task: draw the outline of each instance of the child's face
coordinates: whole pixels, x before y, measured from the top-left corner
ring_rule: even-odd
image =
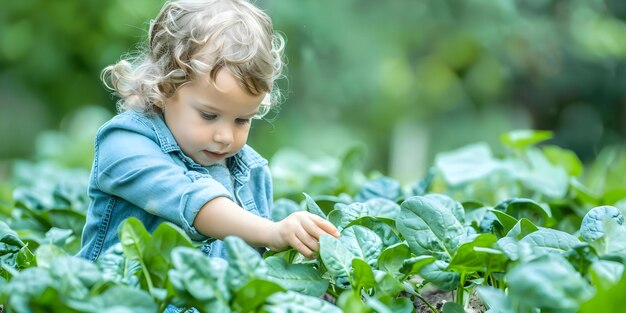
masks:
[[[217,75],[215,84],[211,84],[209,74],[199,76],[198,78],[178,89],[174,95],[166,101],[163,111],[166,124],[184,153],[198,163],[205,166],[214,164],[237,153],[246,143],[252,119],[257,112],[265,94],[255,96],[246,91],[229,71],[222,69]]]

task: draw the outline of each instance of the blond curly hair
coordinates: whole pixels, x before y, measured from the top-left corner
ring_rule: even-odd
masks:
[[[202,74],[209,74],[214,83],[218,72],[222,69],[228,69],[238,80],[245,89],[253,95],[267,94],[257,117],[263,116],[280,98],[280,91],[275,85],[277,79],[281,77],[284,64],[284,39],[280,34],[274,31],[271,19],[267,14],[246,0],[169,0],[164,5],[156,19],[150,22],[148,44],[132,58],[124,59],[103,69],[101,77],[106,87],[119,96],[118,111],[124,111],[130,109],[145,113],[151,112],[163,107],[167,99],[173,96],[177,89]]]

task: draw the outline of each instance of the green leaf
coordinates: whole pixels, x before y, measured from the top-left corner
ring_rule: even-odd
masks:
[[[119,243],[112,246],[99,256],[96,262],[103,274],[103,279],[106,281],[111,281],[131,286],[139,286],[139,279],[135,274],[141,267],[140,262],[136,260],[127,260],[123,253],[123,247]]]
[[[119,235],[120,241],[124,249],[124,253],[129,260],[143,260],[143,249],[148,243],[151,237],[141,222],[137,218],[131,217],[123,222],[119,229]],[[142,266],[144,271],[149,272],[148,268]]]
[[[551,253],[562,253],[571,249],[581,242],[574,236],[564,232],[552,229],[543,228],[529,234],[520,240],[520,243],[528,243],[533,248],[533,252],[540,255]]]
[[[427,174],[421,180],[417,180],[411,187],[410,185],[410,190],[407,197],[414,196],[422,196],[428,193],[430,189],[436,174],[438,170],[432,165],[428,170]]]
[[[506,133],[502,134],[500,137],[502,143],[507,146],[511,148],[516,149],[523,150],[538,143],[552,138],[552,131],[528,130],[516,130]]]
[[[535,225],[529,220],[525,218],[521,218],[515,225],[507,234],[506,237],[511,237],[517,240],[521,239],[527,235],[538,230],[538,227]]]
[[[82,309],[86,303],[93,308],[93,312],[126,312],[149,313],[157,311],[157,305],[149,294],[143,290],[126,286],[112,286],[101,293],[89,299],[88,302],[76,301],[70,301],[70,307],[77,309]]]
[[[368,306],[378,313],[393,313],[389,307],[383,302],[376,298],[368,296],[369,295],[364,295],[365,303]]]
[[[463,205],[459,202],[453,199],[446,195],[440,194],[428,194],[427,197],[434,200],[438,201],[444,207],[450,210],[453,214],[456,219],[463,225],[465,221],[465,211]]]
[[[55,311],[74,313],[79,313],[79,311],[74,310],[67,304],[68,300],[64,299],[62,295],[63,291],[61,291],[52,287],[48,286],[42,293],[36,295],[29,299],[29,312],[57,312]]]
[[[317,204],[324,213],[328,215],[335,207],[338,204],[348,204],[353,202],[353,199],[348,195],[344,193],[338,196],[326,195],[319,195],[314,197],[314,199]]]
[[[367,210],[367,216],[375,217],[380,218],[393,219],[395,220],[397,216],[400,212],[400,206],[394,201],[382,198],[374,198],[368,200],[365,202]]]
[[[230,312],[230,308],[229,303],[231,296],[226,284],[226,272],[228,264],[225,260],[217,258],[210,258],[198,250],[184,247],[174,248],[171,255],[173,267],[168,274],[173,286],[177,290],[178,294],[190,304],[199,308],[203,308],[205,312]]]
[[[583,185],[580,180],[576,178],[572,178],[570,182],[570,189],[573,195],[575,195],[577,201],[579,201],[582,203],[589,203],[595,205],[598,203],[605,203],[600,200],[601,197],[600,192],[591,189]]]
[[[400,206],[394,202],[386,199],[377,198],[369,200],[365,203],[355,202],[348,205],[337,205],[335,210],[332,211],[329,215],[329,220],[340,229],[346,228],[354,221],[363,217],[368,217],[395,220],[400,211]]]
[[[476,288],[476,292],[480,298],[488,307],[490,313],[514,313],[516,312],[513,308],[510,298],[503,292],[499,289],[489,286],[480,286]]]
[[[564,149],[557,146],[552,145],[542,146],[543,152],[547,158],[552,164],[560,166],[565,169],[569,176],[577,177],[581,175],[583,171],[583,165],[579,158],[573,151]]]
[[[54,286],[62,282],[51,276],[48,270],[36,267],[32,267],[16,274],[4,287],[2,291],[3,297],[6,297],[4,304],[7,308],[10,308],[16,312],[32,312],[30,300],[42,294],[45,290],[51,286]]]
[[[624,272],[624,264],[617,262],[605,260],[597,260],[592,263],[589,269],[589,275],[591,279],[593,285],[599,290],[607,290],[619,282]]]
[[[400,297],[396,298],[395,296],[381,295],[377,293],[376,297],[364,296],[367,307],[368,306],[376,312],[381,313],[410,313],[415,312],[415,308],[413,303],[410,298],[406,297]]]
[[[499,239],[498,238],[497,244],[500,248],[507,256],[510,260],[515,261],[519,260],[520,259],[519,250],[521,246],[519,243],[518,239],[517,239],[513,237],[503,237]]]
[[[79,212],[69,209],[51,209],[42,213],[42,217],[48,220],[52,226],[63,229],[71,229],[74,235],[79,236],[82,234],[83,226],[86,220],[85,212]]]
[[[426,265],[437,261],[435,257],[427,255],[423,255],[421,256],[413,257],[403,260],[402,266],[400,272],[408,276],[420,273],[421,269]]]
[[[517,219],[527,218],[538,223],[545,222],[548,218],[553,217],[549,206],[540,204],[531,199],[519,198],[514,198],[512,199],[505,200],[497,204],[494,210],[498,210],[506,213]]]
[[[143,278],[142,283],[145,282],[149,291],[153,296],[158,296],[152,281],[151,270],[146,263],[144,257],[144,249],[148,244],[152,236],[147,231],[141,221],[134,217],[132,217],[125,220],[120,226],[118,235],[126,258],[130,261],[139,261]],[[164,266],[160,266],[161,270]],[[161,262],[162,265],[165,262]]]
[[[102,274],[93,262],[78,257],[70,256],[60,257],[53,259],[50,265],[50,271],[51,275],[64,279],[74,278],[86,286],[91,287],[102,280]]]
[[[342,313],[342,310],[335,306],[319,298],[300,294],[292,291],[285,292],[276,293],[267,299],[266,303],[262,308],[262,312],[275,313],[293,312],[312,313]]]
[[[66,299],[79,299],[84,300],[89,297],[94,286],[102,281],[102,277],[100,272],[96,266],[91,262],[77,257],[60,257],[52,261],[48,269],[34,267],[24,270],[12,278],[5,290],[10,290],[7,300],[7,307],[18,312],[29,312],[33,309],[32,305],[36,303],[41,311],[51,311],[56,307],[63,311],[66,307]],[[26,305],[30,310],[21,310],[21,305]]]
[[[339,161],[331,157],[322,157],[313,159],[304,153],[294,149],[282,148],[274,154],[269,162],[273,180],[273,190],[276,198],[281,198],[285,197],[292,198],[296,197],[301,194],[302,190],[306,190],[313,194],[325,194],[338,188],[339,181],[336,175],[339,168]]]
[[[309,264],[289,264],[284,258],[277,256],[270,256],[264,260],[268,267],[268,278],[286,289],[312,296],[321,296],[327,289],[329,284],[328,281],[322,278],[319,271]]]
[[[249,312],[254,310],[265,302],[267,298],[276,293],[286,291],[285,289],[276,283],[265,280],[255,278],[250,280],[241,288],[235,293],[232,305],[233,309],[238,312]]]
[[[28,246],[23,246],[18,252],[15,259],[16,268],[23,269],[30,267],[36,266],[37,264],[35,255],[28,248]]]
[[[328,215],[328,221],[338,228],[340,232],[343,228],[341,225],[343,224],[343,220],[346,219],[342,210],[338,208],[331,211]]]
[[[445,291],[449,291],[453,290],[457,288],[460,282],[460,278],[459,274],[452,271],[448,271],[447,269],[449,265],[446,261],[437,260],[423,266],[420,270],[420,274],[426,281],[431,282],[441,289]]]
[[[298,211],[302,210],[299,205],[295,201],[285,198],[281,198],[274,202],[271,212],[271,217],[273,221],[279,221],[285,218],[291,214]]]
[[[401,186],[399,182],[391,178],[382,176],[369,181],[365,183],[356,196],[355,200],[359,202],[364,202],[371,199],[381,198],[390,200],[395,201],[402,196],[402,190]]]
[[[150,239],[143,248],[143,259],[146,265],[150,270],[150,274],[154,287],[162,288],[166,287],[167,273],[171,266],[171,251],[177,247],[194,247],[189,237],[178,227],[168,222],[164,222],[159,225],[152,235]]]
[[[452,259],[448,268],[460,273],[489,272],[501,272],[506,270],[506,263],[508,259],[502,251],[494,249],[497,238],[491,234],[481,234],[469,242],[467,242],[461,245]]]
[[[324,264],[328,271],[332,276],[336,280],[340,278],[349,278],[351,273],[352,265],[352,260],[355,256],[350,252],[345,244],[337,238],[325,234],[320,237],[320,256]]]
[[[351,222],[362,217],[370,216],[368,204],[357,202],[344,206],[339,206],[329,214],[329,218],[339,229],[343,229],[347,227]]]
[[[227,236],[224,240],[225,245],[228,255],[229,265],[226,274],[228,285],[231,290],[238,290],[250,280],[254,278],[266,279],[268,275],[268,266],[257,251],[242,240],[241,238],[233,236]]]
[[[513,301],[517,301],[529,307],[537,307],[541,309],[552,310],[564,310],[575,311],[581,303],[590,298],[593,294],[593,289],[579,273],[564,258],[557,255],[547,255],[549,256],[526,263],[522,263],[511,270],[507,275],[510,296]]]
[[[378,270],[374,270],[374,274],[376,279],[375,293],[379,298],[383,297],[387,297],[396,298],[400,293],[400,292],[404,291],[404,287],[397,278],[390,273]]]
[[[357,225],[365,227],[371,230],[375,233],[381,238],[382,242],[383,249],[401,242],[401,240],[394,230],[392,226],[388,225],[390,224],[395,226],[395,220],[390,219],[378,218],[367,216],[356,219],[346,226],[348,228],[352,226]]]
[[[414,305],[410,298],[402,297],[398,298],[392,299],[391,300],[387,305],[393,313],[410,313],[414,312]]]
[[[60,247],[64,247],[66,242],[72,238],[73,232],[71,229],[62,229],[55,227],[51,227],[46,233],[44,239],[42,243],[52,244],[56,245]]]
[[[612,206],[600,206],[594,208],[587,212],[583,218],[580,229],[580,235],[582,240],[590,243],[604,236],[605,235],[604,224],[604,219],[609,218],[614,220],[619,225],[624,225],[624,218],[620,210]]]
[[[465,221],[464,225],[472,228],[478,232],[492,232],[487,230],[489,229],[493,230],[494,226],[486,223],[482,225],[487,228],[487,229],[482,229],[481,226],[481,221],[485,220],[487,213],[494,218],[491,221],[492,224],[494,223],[496,219],[494,214],[488,211],[488,207],[482,207],[471,210],[466,210]]]
[[[531,148],[525,151],[526,155],[526,159],[529,164],[528,170],[517,171],[513,173],[522,182],[523,186],[531,190],[546,196],[549,199],[561,199],[565,197],[569,186],[569,177],[562,167],[555,166],[550,163],[539,149]]]
[[[18,249],[26,245],[19,237],[16,232],[12,229],[4,222],[0,220],[0,242],[9,246],[13,246]],[[2,246],[3,247],[0,251],[0,254],[3,254],[3,251],[6,251],[8,247]],[[13,249],[15,248],[10,248]]]
[[[506,234],[512,229],[513,229],[518,222],[519,221],[515,218],[501,211],[493,209],[488,210],[493,213],[496,217],[496,219],[502,227],[502,231],[505,235]]]
[[[361,186],[365,183],[366,179],[362,172],[365,161],[365,147],[362,145],[357,145],[350,148],[343,157],[339,171],[338,176],[341,182],[343,189],[343,191],[349,194],[355,194]]]
[[[42,245],[36,250],[35,255],[37,262],[37,266],[44,268],[49,268],[54,259],[67,256],[69,255],[61,248],[57,246],[49,244],[51,245]]]
[[[352,263],[353,272],[352,274],[353,288],[358,291],[362,289],[370,289],[376,287],[376,281],[372,269],[368,263],[364,260],[359,258],[353,258]]]
[[[465,311],[462,305],[459,304],[454,302],[445,302],[442,309],[442,313],[465,313]]]
[[[584,276],[588,274],[588,271],[592,263],[596,262],[599,258],[597,253],[593,247],[589,244],[585,242],[581,242],[576,245],[570,250],[562,254],[575,268],[579,273]]]
[[[607,257],[617,257],[626,260],[626,242],[624,239],[626,236],[626,227],[617,223],[614,219],[608,218],[604,218],[602,229],[604,230],[604,235],[592,243],[592,245],[600,256]]]
[[[436,198],[427,195],[412,197],[403,202],[401,206],[401,212],[396,221],[398,231],[402,234],[412,251],[416,255],[432,255],[441,260],[450,260],[453,255],[460,244],[466,240],[466,234],[463,226],[454,215],[451,208],[446,207]]]
[[[344,245],[354,256],[362,259],[372,266],[376,266],[377,260],[382,251],[382,239],[374,232],[367,228],[358,225],[347,228],[341,232],[341,237],[338,238]]]
[[[441,153],[437,154],[435,161],[436,167],[438,171],[443,177],[446,183],[452,186],[457,186],[479,179],[486,177],[502,167],[501,162],[495,159],[492,155],[490,147],[485,143],[478,143],[465,146],[452,152]]]
[[[316,203],[308,194],[304,193],[306,203],[307,211],[311,213],[319,216],[325,219],[327,219],[327,217],[321,209]]]
[[[400,269],[401,269],[405,260],[410,258],[411,253],[407,244],[405,243],[398,243],[383,250],[378,260],[378,268],[392,274],[397,277],[401,275]]]
[[[595,295],[583,303],[582,302],[579,313],[611,312],[622,312],[624,307],[624,290],[626,290],[626,275],[622,275],[621,279],[618,282],[607,289],[601,289],[596,291]]]
[[[364,304],[359,295],[353,292],[343,292],[339,297],[336,304],[340,307],[343,312],[366,313],[372,312],[371,308]]]

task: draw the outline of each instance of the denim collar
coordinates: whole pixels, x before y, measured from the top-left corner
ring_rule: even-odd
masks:
[[[233,176],[241,182],[243,182],[243,178],[249,175],[250,170],[264,166],[268,164],[267,160],[246,144],[237,154],[227,159],[227,165]],[[145,117],[153,127],[161,148],[164,153],[178,152],[185,163],[194,167],[203,167],[183,153],[166,124],[161,114],[157,113],[146,113]]]

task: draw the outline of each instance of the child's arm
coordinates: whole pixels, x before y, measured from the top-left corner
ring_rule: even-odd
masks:
[[[240,237],[248,243],[254,246],[266,246],[273,250],[282,250],[290,246],[294,248],[307,257],[314,257],[313,251],[319,251],[319,238],[325,233],[338,237],[339,233],[334,225],[318,216],[304,211],[294,213],[279,222],[273,222],[249,212],[242,208],[226,197],[218,197],[206,203],[199,211],[192,225],[201,233],[214,238],[221,239],[229,235],[234,235]]]

